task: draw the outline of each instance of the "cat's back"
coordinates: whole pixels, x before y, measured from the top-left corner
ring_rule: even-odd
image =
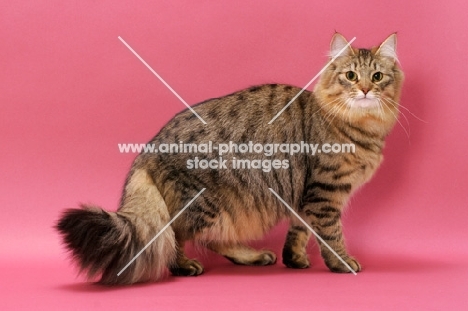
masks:
[[[238,140],[236,141],[256,140],[264,141],[267,135],[270,140],[277,138],[282,141],[289,137],[284,137],[283,133],[293,131],[288,129],[296,125],[310,112],[310,103],[309,99],[311,92],[303,91],[275,120],[272,124],[268,124],[293,98],[301,92],[300,88],[284,84],[265,84],[247,88],[224,96],[207,100],[191,107],[206,123],[205,125],[192,111],[187,109],[179,113],[163,127],[155,138],[155,142],[183,141],[189,143],[204,140],[221,141]]]

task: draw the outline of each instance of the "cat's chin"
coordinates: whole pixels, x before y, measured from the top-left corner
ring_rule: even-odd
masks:
[[[354,99],[349,102],[349,105],[353,108],[363,108],[367,109],[378,108],[379,104],[378,99],[362,98],[360,99]]]

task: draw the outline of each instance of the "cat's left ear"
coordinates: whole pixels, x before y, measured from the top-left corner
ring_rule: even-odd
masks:
[[[394,61],[399,62],[397,56],[396,51],[397,41],[397,37],[395,32],[394,34],[392,34],[381,44],[376,52],[376,55],[380,55],[380,56],[392,58]]]

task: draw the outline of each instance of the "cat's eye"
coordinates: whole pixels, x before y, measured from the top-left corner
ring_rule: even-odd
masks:
[[[346,72],[346,78],[350,81],[357,81],[358,77],[358,75],[353,71],[350,71]]]
[[[382,80],[383,78],[383,73],[381,72],[377,72],[373,74],[372,79],[373,82],[377,82]]]

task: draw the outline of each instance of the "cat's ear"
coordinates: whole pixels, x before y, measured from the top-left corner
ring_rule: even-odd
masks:
[[[396,55],[397,37],[395,32],[394,34],[390,35],[379,47],[376,53],[376,55],[380,55],[380,56],[392,58],[393,60],[398,62],[397,53]]]
[[[352,48],[348,45],[348,41],[340,34],[339,33],[335,33],[331,41],[330,47],[330,51],[329,55],[332,59],[333,58],[340,56],[350,56],[354,55],[354,52]],[[341,54],[339,53],[345,48],[346,48]]]

